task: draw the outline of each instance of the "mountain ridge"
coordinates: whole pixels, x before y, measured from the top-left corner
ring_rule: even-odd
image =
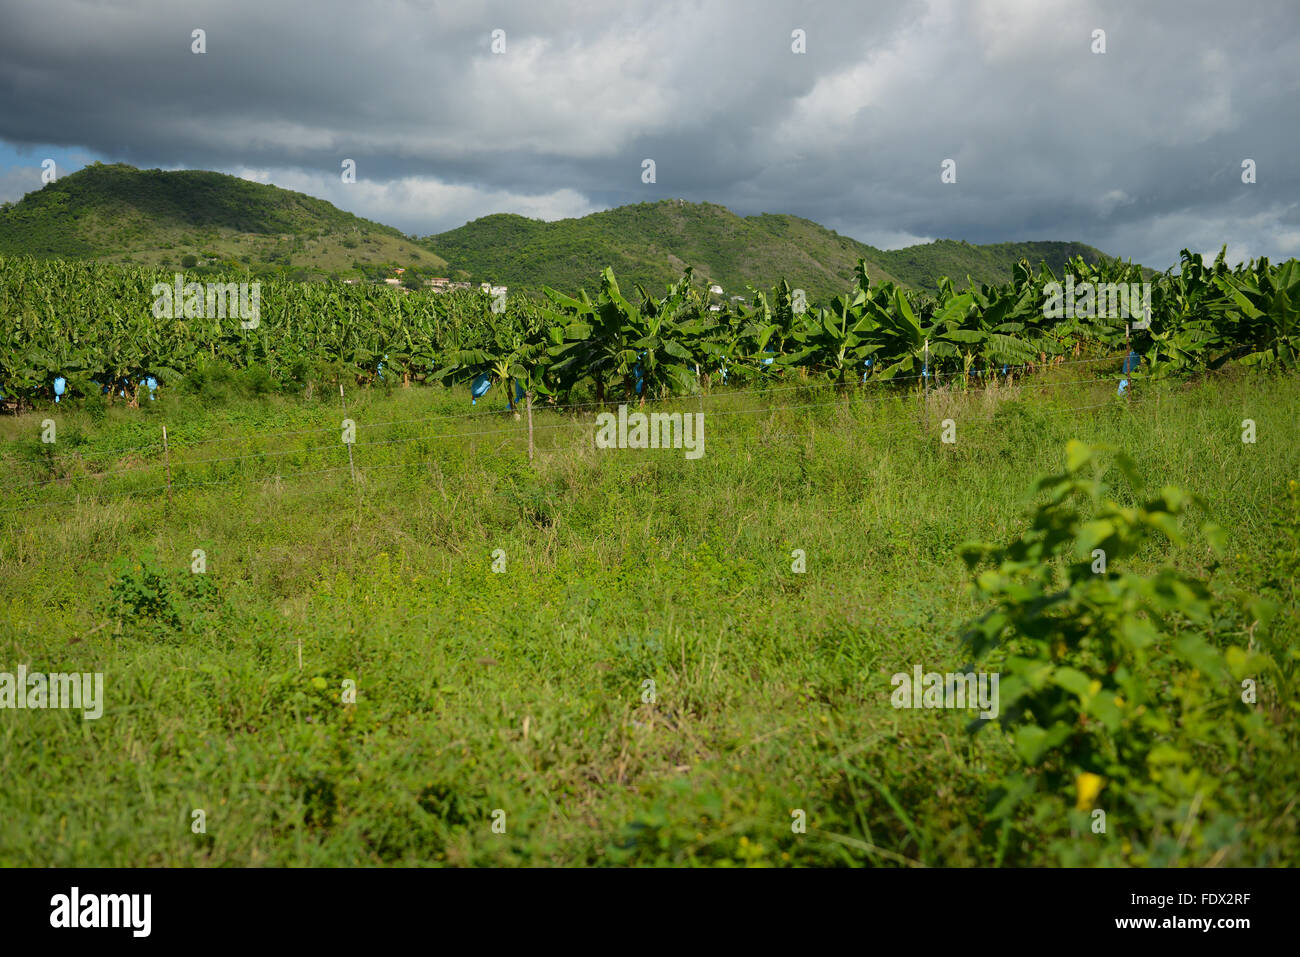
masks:
[[[765,288],[782,277],[814,298],[841,291],[852,283],[857,259],[864,259],[870,278],[933,291],[942,275],[963,286],[968,276],[976,282],[1007,281],[1017,260],[1027,257],[1035,268],[1044,260],[1058,275],[1065,260],[1079,254],[1090,262],[1112,258],[1096,248],[1079,242],[1044,241],[979,245],[944,239],[896,250],[882,250],[792,214],[763,213],[742,217],[717,204],[670,199],[618,207],[577,218],[547,222],[510,214],[490,214],[457,228],[422,238],[421,243],[445,258],[453,268],[490,273],[494,281],[530,287],[549,285],[567,292],[594,285],[601,269],[610,265],[621,281],[640,282],[650,288],[676,281],[685,265],[691,265],[700,281],[717,281],[728,293],[744,291],[748,284]]]
[[[595,290],[602,269],[610,266],[623,283],[641,283],[655,293],[691,266],[699,280],[719,283],[728,295],[746,294],[747,286],[765,288],[783,278],[816,300],[850,286],[858,258],[864,259],[870,278],[930,291],[945,274],[956,283],[1006,281],[1016,260],[1045,261],[1056,272],[1074,254],[1096,263],[1107,254],[1083,243],[1046,241],[979,245],[946,239],[896,250],[882,250],[790,213],[761,213],[743,217],[718,204],[671,199],[622,206],[573,218],[545,222],[509,213],[489,214],[456,228],[421,238],[352,214],[309,195],[216,172],[140,170],[128,165],[95,163],[0,208],[0,253],[102,260],[190,268],[238,266],[256,273],[303,279],[393,276],[395,267],[404,267],[408,279],[439,275],[462,280],[489,281],[536,293],[545,285],[570,293]]]

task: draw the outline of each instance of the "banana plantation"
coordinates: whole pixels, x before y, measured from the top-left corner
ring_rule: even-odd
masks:
[[[253,329],[235,319],[157,318],[152,309],[155,284],[172,284],[173,274],[86,262],[0,257],[0,400],[10,411],[78,395],[137,402],[146,384],[151,393],[213,363],[262,370],[283,389],[338,382],[385,385],[435,382],[466,388],[477,399],[499,383],[511,407],[520,396],[640,400],[707,389],[714,383],[757,385],[791,376],[849,385],[872,380],[906,387],[934,378],[971,385],[1071,356],[1105,356],[1129,346],[1139,375],[1187,374],[1234,363],[1293,369],[1300,349],[1300,261],[1274,266],[1266,258],[1229,268],[1222,251],[1211,265],[1184,249],[1179,267],[1154,277],[1131,263],[1071,261],[1062,277],[1022,260],[1006,284],[959,287],[944,279],[933,296],[870,280],[860,261],[852,288],[828,301],[810,304],[784,280],[766,291],[751,290],[750,302],[720,301],[688,271],[660,297],[638,285],[629,296],[608,268],[599,278],[597,295],[569,296],[548,288],[539,300],[518,294],[503,303],[479,292],[407,293],[393,288],[271,281],[262,284],[260,318]],[[1094,308],[1068,310],[1066,319],[1044,306],[1063,279],[1075,286],[1150,283],[1147,314],[1131,322]]]

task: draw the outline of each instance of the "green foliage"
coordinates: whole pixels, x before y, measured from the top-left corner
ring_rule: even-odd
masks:
[[[15,484],[66,475],[42,489],[13,489],[0,514],[0,633],[29,670],[106,673],[104,716],[95,722],[62,710],[11,712],[0,785],[0,863],[18,866],[952,866],[1173,862],[1187,866],[1285,865],[1300,856],[1300,826],[1291,803],[1300,787],[1294,672],[1300,623],[1292,590],[1300,511],[1287,483],[1300,477],[1300,378],[1229,373],[1206,380],[1150,383],[1152,395],[1078,418],[1055,413],[1112,395],[1113,384],[940,396],[962,427],[954,449],[918,427],[916,396],[717,390],[704,401],[707,417],[708,453],[692,462],[678,452],[592,452],[589,411],[537,409],[537,458],[526,460],[522,424],[508,415],[467,417],[463,389],[348,389],[348,414],[359,423],[355,486],[339,442],[337,388],[304,396],[170,393],[139,410],[65,403],[58,411],[60,441],[37,461],[26,446],[44,415],[0,416],[0,470]],[[1026,532],[1026,476],[1060,472],[1061,447],[1074,436],[1128,450],[1147,487],[1196,488],[1231,539],[1217,569],[1190,522],[1181,548],[1154,531],[1112,569],[1152,580],[1167,566],[1208,587],[1220,618],[1209,643],[1263,651],[1257,708],[1289,747],[1270,751],[1249,735],[1235,742],[1240,762],[1213,736],[1186,744],[1214,790],[1150,812],[1162,823],[1157,841],[1113,801],[1113,780],[1094,799],[1109,814],[1107,835],[1092,834],[1066,769],[1057,792],[1042,787],[1000,824],[985,807],[990,785],[1030,770],[998,728],[963,737],[970,712],[892,708],[888,675],[920,663],[944,672],[966,662],[962,625],[986,610],[971,600],[957,546],[970,537],[1010,543]],[[112,571],[149,550],[183,627],[116,632]],[[1146,681],[1158,701],[1200,687],[1234,727],[1240,685],[1210,688],[1176,653],[1148,649]],[[192,548],[203,547],[221,602],[183,604]],[[167,422],[176,488],[166,503],[159,423]],[[1279,606],[1271,622],[1252,618],[1237,589]],[[1159,492],[1131,497],[1125,484],[1106,496],[1135,511]],[[1259,445],[1239,442],[1242,415],[1258,419]],[[207,809],[208,834],[190,832],[193,808]],[[1082,527],[1101,507],[1075,496]],[[1057,561],[1063,587],[1076,556],[1068,548]],[[357,681],[357,705],[339,699],[345,679]],[[791,571],[794,548],[807,550],[807,573]],[[496,808],[508,812],[506,834],[490,830]],[[793,810],[806,811],[807,833],[792,832]],[[509,558],[503,574],[490,571],[497,547]],[[1205,629],[1174,618],[1178,637]],[[660,408],[699,409],[693,395]],[[1150,756],[1150,732],[1133,729]]]
[[[111,578],[105,610],[118,635],[170,640],[187,631],[193,632],[204,626],[219,600],[219,590],[207,575],[166,569],[161,566],[152,550],[147,550],[137,559],[120,557],[111,565]]]
[[[1067,446],[1065,471],[1043,478],[1036,487],[1042,498],[1025,533],[1007,546],[968,546],[964,554],[971,569],[989,566],[974,578],[978,596],[993,605],[964,636],[977,660],[1001,673],[999,724],[1006,730],[1023,769],[1005,776],[990,797],[990,819],[1011,828],[1022,818],[1051,833],[1070,827],[1087,833],[1093,808],[1105,809],[1108,835],[1118,831],[1124,851],[1116,853],[1114,840],[1100,856],[1144,864],[1171,864],[1190,839],[1197,848],[1215,850],[1222,835],[1202,831],[1198,814],[1242,815],[1242,791],[1284,747],[1261,710],[1242,702],[1242,680],[1271,670],[1267,656],[1224,637],[1266,627],[1276,608],[1248,596],[1226,597],[1212,588],[1208,578],[1166,566],[1151,574],[1135,573],[1127,564],[1145,551],[1190,547],[1184,520],[1200,500],[1171,485],[1149,494],[1132,459],[1116,454],[1110,467],[1124,481],[1112,498],[1105,484],[1104,448],[1073,441]],[[1207,520],[1198,529],[1207,549],[1220,550],[1225,530]]]
[[[386,385],[429,379],[461,383],[483,374],[539,395],[565,397],[586,391],[601,403],[611,391],[628,400],[694,393],[731,374],[742,384],[821,374],[844,385],[869,379],[913,385],[924,379],[970,387],[1077,357],[1113,355],[1126,341],[1122,322],[1110,319],[1055,318],[1044,308],[1055,276],[1044,264],[1036,275],[1025,261],[1016,266],[1011,282],[959,291],[945,279],[934,298],[911,293],[889,281],[872,283],[865,260],[857,261],[852,289],[819,305],[808,303],[783,279],[768,292],[754,291],[751,303],[717,305],[694,287],[690,268],[659,297],[637,284],[635,297],[626,295],[611,268],[603,270],[597,300],[546,289],[545,305],[516,294],[503,303],[476,290],[436,294],[369,285],[306,284],[279,277],[260,280],[259,323],[246,329],[239,315],[154,317],[154,284],[171,285],[175,277],[161,271],[83,263],[0,258],[0,390],[22,406],[52,400],[55,377],[67,379],[67,396],[137,397],[139,383],[150,375],[166,386],[184,377],[208,378],[210,364],[260,371],[270,389],[312,388],[316,381],[378,383],[383,363]],[[1195,372],[1236,364],[1281,369],[1294,367],[1300,264],[1293,260],[1277,268],[1262,260],[1229,271],[1220,257],[1211,271],[1185,251],[1183,272],[1153,282],[1151,328],[1135,332],[1130,344],[1142,357],[1139,375]],[[1109,262],[1094,266],[1078,256],[1066,265],[1074,282],[1131,284],[1143,276],[1138,266]],[[199,266],[190,275],[217,284],[254,281],[246,272]]]

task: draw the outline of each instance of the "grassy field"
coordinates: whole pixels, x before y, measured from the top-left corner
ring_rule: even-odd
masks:
[[[1261,683],[1259,712],[1283,746],[1266,760],[1243,753],[1205,758],[1224,800],[1166,809],[1181,840],[1161,839],[1115,812],[1104,835],[1041,815],[994,828],[987,812],[990,789],[1017,761],[1008,737],[995,727],[968,735],[971,712],[893,708],[891,674],[962,669],[970,657],[958,636],[983,609],[957,550],[964,541],[1010,542],[1025,530],[1036,477],[1061,469],[1070,438],[1125,449],[1147,481],[1197,492],[1229,538],[1215,587],[1273,592],[1281,609],[1271,628],[1296,646],[1295,587],[1276,581],[1290,482],[1300,477],[1300,381],[1240,375],[1143,388],[1125,402],[1106,373],[1061,370],[1019,385],[976,392],[936,392],[925,417],[914,394],[836,394],[828,388],[718,394],[669,402],[668,408],[706,412],[706,453],[593,449],[593,410],[537,411],[536,461],[529,465],[525,424],[442,388],[372,389],[347,397],[356,424],[355,484],[340,436],[338,394],[303,399],[250,394],[249,378],[199,383],[140,409],[66,406],[0,421],[0,461],[11,493],[0,516],[0,671],[104,672],[106,705],[99,721],[61,710],[0,712],[0,865],[864,865],[1285,864],[1297,861],[1295,722],[1283,680]],[[1133,566],[1210,576],[1205,547],[1146,547]],[[168,504],[159,432],[167,424],[174,489]],[[57,443],[39,442],[42,419],[57,421]],[[943,418],[956,423],[956,443],[939,440]],[[1257,442],[1242,443],[1244,418],[1256,422]],[[340,703],[347,681],[355,681],[356,705]],[[205,573],[191,573],[194,550],[204,551]]]

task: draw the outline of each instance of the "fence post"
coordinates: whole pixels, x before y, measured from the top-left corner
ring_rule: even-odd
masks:
[[[929,377],[928,373],[929,355],[929,342],[927,337],[924,344],[923,379],[924,425],[925,431],[929,433]]]
[[[1124,372],[1126,385],[1124,395],[1126,402],[1130,401],[1132,389],[1132,382],[1128,377],[1131,373],[1129,366],[1129,357],[1131,353],[1130,340],[1130,324],[1126,321],[1125,328],[1125,346],[1122,370]]]
[[[164,423],[162,427],[162,436],[164,449],[167,479],[167,497],[169,506],[172,500],[172,475],[170,465],[170,458],[166,427]]]
[[[353,454],[352,443],[347,443],[351,476],[355,486],[356,482],[355,468]],[[344,394],[344,388],[341,380],[339,386],[340,396],[345,418],[347,417],[346,402]]]
[[[534,460],[534,438],[533,425],[532,402],[532,396],[531,389],[525,392],[525,401],[527,414],[528,430],[528,455],[530,463]]]

